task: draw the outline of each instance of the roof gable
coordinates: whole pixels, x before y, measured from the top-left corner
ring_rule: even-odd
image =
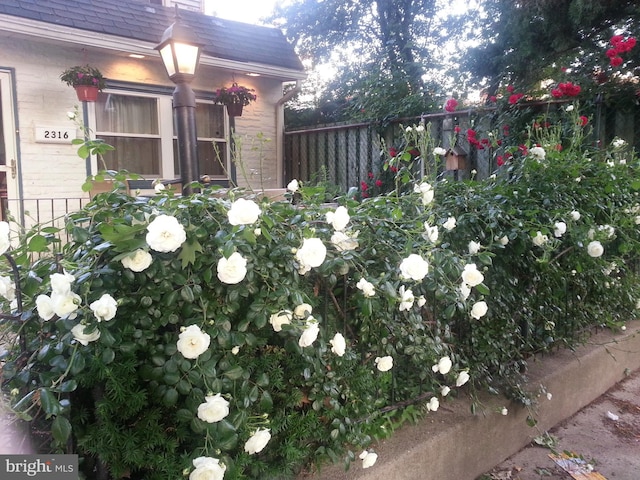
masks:
[[[154,5],[144,0],[10,0],[6,2],[0,2],[0,14],[4,14],[36,21],[147,42],[158,43],[165,29],[175,21],[175,9]],[[271,65],[288,69],[303,71],[303,67],[293,48],[279,29],[242,23],[210,16],[182,9],[180,14],[184,22],[191,27],[198,38],[204,44],[203,54],[222,59]]]

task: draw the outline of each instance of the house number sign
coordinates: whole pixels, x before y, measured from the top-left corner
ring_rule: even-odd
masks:
[[[76,129],[73,127],[60,127],[52,126],[50,127],[36,127],[35,141],[38,143],[59,143],[70,144],[72,140],[76,138]]]

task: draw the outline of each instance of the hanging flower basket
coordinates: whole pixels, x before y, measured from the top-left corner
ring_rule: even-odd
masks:
[[[243,104],[241,103],[231,103],[226,105],[228,114],[231,117],[237,117],[242,116],[243,108]]]
[[[84,85],[78,85],[74,87],[79,101],[95,102],[97,99],[99,91],[99,87]]]
[[[255,90],[234,83],[229,87],[224,87],[217,90],[214,94],[213,101],[218,104],[222,104],[227,106],[227,110],[230,117],[242,116],[243,107],[249,105],[251,101],[256,101],[257,97],[253,92]]]

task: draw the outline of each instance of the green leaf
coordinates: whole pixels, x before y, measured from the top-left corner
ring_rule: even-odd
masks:
[[[182,248],[178,256],[182,263],[182,268],[184,269],[190,264],[194,264],[196,259],[196,253],[203,252],[203,246],[196,240],[192,240],[194,241],[189,241],[182,244]]]
[[[54,394],[49,389],[45,388],[41,388],[37,391],[39,391],[40,397],[40,403],[42,406],[44,411],[47,415],[47,419],[48,418],[53,415],[58,415],[62,411],[62,407],[60,403]]]
[[[28,249],[32,252],[43,252],[47,250],[47,241],[46,237],[38,234],[33,236],[28,243]]]
[[[52,422],[51,431],[54,438],[57,441],[61,444],[65,444],[71,433],[72,429],[71,423],[69,421],[66,417],[58,415]]]
[[[483,294],[484,295],[489,295],[490,293],[490,291],[488,287],[482,283],[475,287],[479,293]]]
[[[236,366],[224,372],[224,375],[228,378],[232,380],[237,380],[242,377],[243,371],[243,370],[241,366]]]

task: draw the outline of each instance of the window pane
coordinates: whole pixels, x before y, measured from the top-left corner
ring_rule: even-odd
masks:
[[[130,172],[142,175],[160,176],[160,139],[145,138],[115,137],[99,135],[105,142],[115,147],[115,150],[107,152],[104,156],[105,161],[108,169],[117,170],[125,169]],[[98,162],[98,169],[101,170],[105,167]]]
[[[155,98],[143,97],[138,97],[126,95],[119,95],[108,93],[100,93],[96,105],[96,131],[103,132],[158,135],[159,131],[158,122],[157,102]]]
[[[199,175],[220,176],[227,178],[227,172],[224,170],[227,168],[226,155],[226,143],[222,142],[216,142],[217,148],[217,153],[212,141],[197,141],[197,147],[199,170]],[[177,140],[174,140],[174,167],[176,175],[180,175],[180,169],[177,146]]]
[[[197,136],[201,138],[224,138],[224,109],[222,105],[218,105],[198,103],[196,107],[196,122]]]

